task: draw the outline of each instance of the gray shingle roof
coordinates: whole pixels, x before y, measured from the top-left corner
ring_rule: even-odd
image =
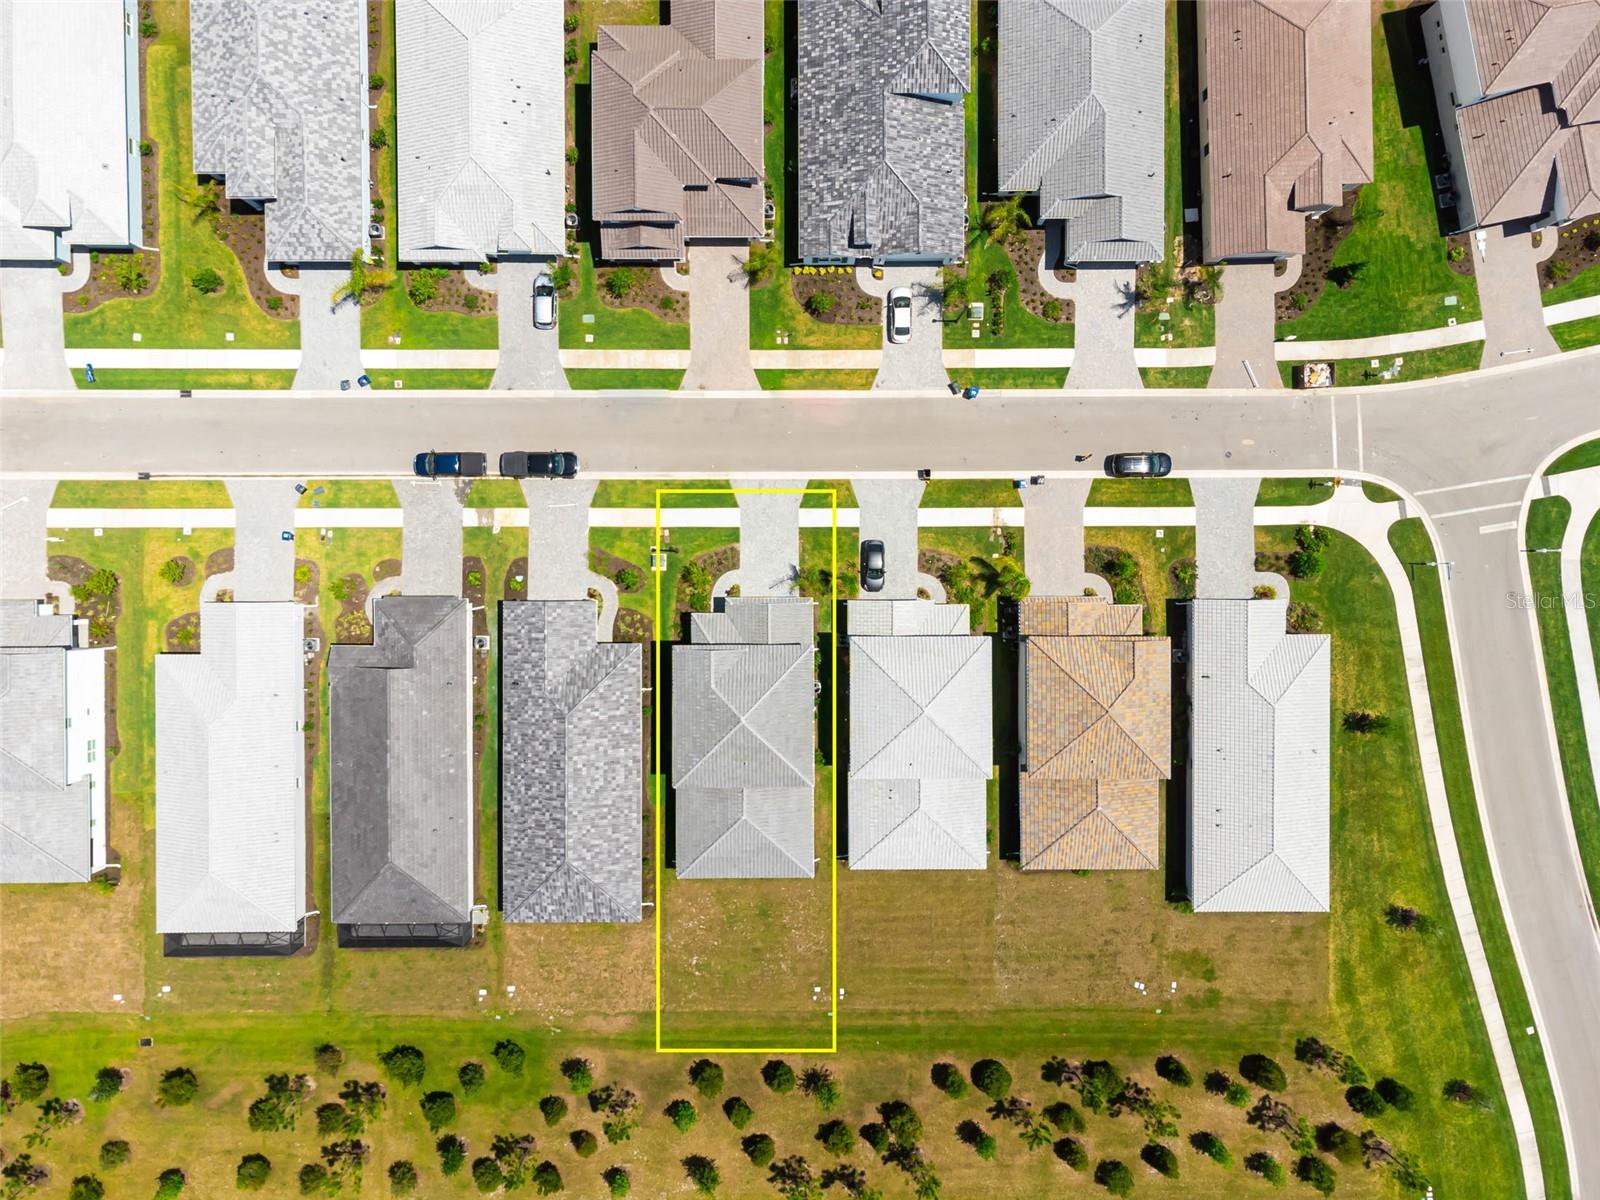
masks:
[[[190,14],[193,126],[193,167],[196,174],[222,176],[231,199],[266,201],[266,257],[273,263],[332,263],[348,261],[354,249],[366,246],[368,129],[366,78],[366,21],[361,0],[192,0]]]
[[[860,601],[850,604],[849,858],[852,869],[984,869],[987,863],[986,788],[993,771],[991,640],[958,633],[860,636],[861,619],[882,602]],[[967,606],[923,603],[928,609],[948,610],[948,619],[964,631],[971,626]]]
[[[507,602],[501,606],[502,801],[503,909],[507,922],[637,922],[641,916],[641,855],[643,791],[642,710],[642,645],[595,643],[596,607],[590,600]]]
[[[1008,0],[999,6],[998,169],[1000,192],[1039,193],[1040,220],[1061,220],[1064,261],[1135,263],[1163,258],[1165,72],[1163,0]]]
[[[1189,681],[1192,704],[1190,751],[1190,888],[1194,911],[1327,911],[1329,906],[1330,720],[1330,638],[1324,635],[1286,634],[1287,600],[1198,599],[1192,602]]]
[[[396,51],[400,261],[463,262],[503,255],[562,255],[565,251],[564,83],[560,5],[543,0],[518,0],[492,5],[466,0],[407,0],[396,8]]]
[[[373,645],[334,645],[328,660],[330,720],[331,912],[336,924],[384,925],[465,923],[470,920],[473,894],[473,821],[471,611],[467,601],[453,597],[387,596],[373,604]]]
[[[814,875],[815,722],[813,692],[813,605],[808,599],[730,598],[721,613],[695,615],[691,621],[691,643],[672,646],[672,783],[676,791],[676,868],[679,878],[776,877]]]
[[[960,99],[970,86],[970,9],[966,0],[807,0],[798,7],[798,35],[799,255],[808,259],[906,258],[947,260],[960,257],[964,249],[966,203],[964,110]]]
[[[304,737],[303,619],[297,604],[234,602],[201,605],[201,653],[157,654],[155,665],[156,737],[156,928],[161,933],[291,933],[306,911],[306,799],[303,781]]]

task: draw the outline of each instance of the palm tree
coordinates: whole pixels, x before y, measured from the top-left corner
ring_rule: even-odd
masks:
[[[195,220],[199,221],[220,216],[222,209],[222,191],[217,179],[204,179],[195,188],[184,191],[183,199],[194,211]]]
[[[369,291],[380,291],[388,285],[392,278],[388,273],[376,269],[368,262],[364,250],[358,247],[351,255],[351,266],[349,278],[333,293],[332,302],[335,307],[347,297],[359,307]]]
[[[1031,220],[1023,205],[1023,195],[1015,194],[1006,199],[992,204],[983,211],[982,223],[989,240],[994,243],[1003,244],[1013,239],[1020,230],[1031,227]]]

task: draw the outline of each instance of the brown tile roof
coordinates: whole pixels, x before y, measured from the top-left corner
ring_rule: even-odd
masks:
[[[1113,782],[1036,780],[1024,775],[1021,787],[1021,865],[1024,870],[1120,870],[1159,869],[1159,784],[1155,781],[1121,781]]]
[[[1203,0],[1199,17],[1203,42],[1202,80],[1206,89],[1203,230],[1206,260],[1301,253],[1306,245],[1303,212],[1341,203],[1344,187],[1370,182],[1373,177],[1372,89],[1372,34],[1368,6],[1348,0]]]
[[[1576,100],[1578,109],[1593,100],[1600,78],[1600,4],[1593,0],[1470,0],[1465,7],[1483,94],[1488,95],[1554,82],[1557,102],[1576,120],[1569,98]]]
[[[1020,632],[1025,636],[1078,636],[1094,634],[1121,635],[1137,635],[1142,633],[1143,605],[1113,604],[1104,597],[1030,597],[1020,607]]]
[[[763,8],[752,0],[675,0],[672,26],[601,26],[591,63],[593,217],[602,227],[602,257],[610,259],[680,258],[686,237],[760,238],[764,233],[762,74],[763,68]]]

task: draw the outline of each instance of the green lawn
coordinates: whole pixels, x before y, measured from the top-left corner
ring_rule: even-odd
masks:
[[[1091,484],[1087,504],[1091,506],[1114,507],[1157,507],[1192,506],[1194,502],[1189,480],[1181,478],[1143,480],[1123,479],[1097,479]]]
[[[1294,506],[1320,503],[1331,499],[1334,493],[1333,480],[1326,478],[1287,478],[1265,477],[1261,480],[1255,504],[1259,506]]]
[[[1600,465],[1600,438],[1576,445],[1558,456],[1545,471],[1546,476]]]
[[[934,478],[927,483],[919,506],[926,508],[969,507],[989,508],[1000,507],[1022,507],[1021,495],[1008,479],[946,479]]]
[[[1004,367],[1000,368],[973,368],[956,371],[954,380],[964,386],[972,384],[981,388],[998,390],[1042,388],[1047,389],[1058,389],[1064,387],[1069,371],[1065,368]]]
[[[1380,504],[1397,502],[1401,499],[1398,494],[1383,485],[1370,481],[1362,481],[1363,495],[1371,502]]]
[[[1581,549],[1580,579],[1585,593],[1589,595],[1600,595],[1600,516],[1597,516],[1586,532]],[[1600,672],[1600,604],[1588,606],[1586,610],[1590,633],[1591,649],[1596,661],[1596,669]]]
[[[1451,346],[1378,357],[1378,368],[1371,367],[1373,359],[1369,357],[1333,361],[1336,387],[1369,387],[1435,377],[1476,370],[1480,367],[1484,343],[1480,340]],[[1279,362],[1280,377],[1286,387],[1292,386],[1292,371],[1295,363]],[[1382,379],[1382,372],[1391,368],[1395,356],[1403,359],[1399,375],[1391,379]]]
[[[1562,351],[1580,349],[1600,343],[1600,315],[1557,324],[1549,327],[1550,333]]]
[[[510,479],[486,478],[473,481],[469,489],[465,506],[480,508],[505,508],[526,507],[526,499],[518,482]]]
[[[836,506],[840,508],[856,508],[858,504],[851,482],[845,478],[832,480],[810,480],[807,484],[808,494],[802,498],[801,508],[821,508],[825,509]],[[832,497],[819,493],[816,489],[832,489],[836,494]]]
[[[1570,277],[1555,287],[1545,290],[1542,294],[1542,301],[1545,306],[1585,297],[1600,293],[1600,266],[1592,266]],[[1580,236],[1577,230],[1568,230],[1562,232],[1563,237]]]
[[[84,313],[67,313],[63,320],[67,347],[131,347],[133,332],[141,334],[140,346],[151,348],[291,348],[299,346],[299,323],[268,317],[252,300],[237,258],[184,199],[194,185],[191,142],[190,61],[187,0],[156,0],[150,14],[161,32],[147,48],[145,110],[159,157],[159,252],[146,258],[160,258],[161,277],[152,294],[110,301]],[[209,267],[224,279],[221,292],[205,295],[188,284],[193,275]]]
[[[1187,367],[1185,368],[1140,368],[1141,377],[1147,388],[1204,389],[1208,385],[1212,367]]]
[[[918,532],[918,551],[935,551],[952,555],[971,564],[991,566],[997,557],[1010,557],[1020,564],[1024,562],[1024,529],[1009,526],[1003,530],[1003,540],[996,538],[992,529],[980,527],[937,527],[921,526]],[[970,612],[972,629],[994,634],[998,628],[998,609],[999,597],[993,590],[996,581],[992,575],[987,578],[979,576],[980,593]],[[954,600],[947,587],[947,600]]]
[[[581,241],[579,256],[573,263],[578,282],[578,291],[560,303],[558,315],[560,346],[567,349],[688,349],[691,342],[688,322],[669,322],[644,309],[611,307],[600,297],[590,244]],[[640,272],[656,270],[654,266],[647,265],[631,268]],[[584,340],[592,334],[593,342]],[[594,319],[585,322],[586,315]]]
[[[399,271],[393,257],[398,248],[398,140],[396,111],[395,26],[395,0],[381,0],[380,69],[388,85],[368,98],[377,102],[377,110],[370,113],[372,128],[386,130],[389,144],[378,153],[377,194],[384,201],[383,218],[385,237],[373,245],[373,252],[386,254],[385,268],[394,274],[393,281],[381,293],[364,301],[362,313],[362,346],[372,348],[491,349],[498,346],[498,318],[496,314],[474,315],[447,311],[429,312],[414,305],[405,289],[403,272]],[[398,348],[388,340],[394,334],[401,338]]]
[[[216,389],[279,390],[292,388],[295,372],[291,370],[172,369],[96,369],[96,383],[89,384],[82,369],[72,368],[72,376],[80,389],[122,389],[197,390]]]
[[[373,371],[369,373],[372,389],[395,390],[397,380],[407,390],[481,390],[490,387],[495,371],[491,369],[403,369],[396,371]]]
[[[305,480],[306,491],[299,498],[299,508],[319,507],[325,509],[398,507],[400,503],[393,483],[389,480],[344,479],[340,480]]]
[[[655,508],[659,489],[675,489],[675,494],[660,496],[661,507],[737,507],[737,498],[730,489],[734,486],[726,480],[622,479],[607,479],[599,482],[591,503],[593,507],[612,508]]]
[[[565,373],[570,387],[577,391],[597,391],[631,389],[667,391],[677,391],[686,372],[678,369],[567,369]]]
[[[1547,1196],[1568,1196],[1570,1186],[1563,1135],[1549,1072],[1540,1043],[1526,1032],[1535,1022],[1509,935],[1488,854],[1471,772],[1438,570],[1419,568],[1411,570],[1411,587],[1423,652],[1436,735],[1458,849],[1476,921],[1535,1126]],[[1436,562],[1438,555],[1420,518],[1410,518],[1390,526],[1389,542],[1402,563]]]
[[[755,372],[762,390],[866,390],[871,388],[877,373],[876,369],[759,369]]]
[[[1481,316],[1475,278],[1453,274],[1446,260],[1446,240],[1441,237],[1424,146],[1424,125],[1402,125],[1402,101],[1407,116],[1434,111],[1426,67],[1416,66],[1417,50],[1407,45],[1395,0],[1384,0],[1385,17],[1373,23],[1373,116],[1375,180],[1361,188],[1355,207],[1355,224],[1334,255],[1334,266],[1361,264],[1359,276],[1345,289],[1330,285],[1295,321],[1278,323],[1278,338],[1293,334],[1302,339],[1366,337],[1443,326],[1449,316],[1466,323]],[[1397,80],[1388,36],[1403,40],[1392,49],[1402,71]],[[1458,297],[1456,306],[1445,307],[1444,298]]]
[[[1537,617],[1555,733],[1575,836],[1593,904],[1600,905],[1600,802],[1591,770],[1568,623],[1577,613],[1564,603],[1559,553],[1529,553],[1528,565],[1533,591],[1538,603]],[[1571,515],[1570,502],[1560,496],[1538,499],[1530,506],[1526,534],[1527,549],[1560,547]]]
[[[163,480],[65,480],[58,483],[51,507],[64,508],[232,508],[232,500],[222,480]]]

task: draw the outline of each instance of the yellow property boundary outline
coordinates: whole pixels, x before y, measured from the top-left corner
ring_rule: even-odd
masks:
[[[652,573],[655,577],[652,764],[654,768],[654,969],[655,1049],[658,1054],[830,1054],[838,1052],[838,788],[837,784],[838,598],[838,521],[837,490],[833,488],[660,488],[656,488]],[[665,1046],[662,1042],[662,922],[661,877],[664,848],[664,814],[665,774],[661,741],[662,708],[671,699],[660,694],[663,634],[662,605],[663,550],[662,543],[662,496],[707,494],[825,495],[829,497],[831,521],[830,625],[833,631],[833,669],[830,675],[830,761],[835,765],[830,778],[831,850],[830,856],[830,985],[829,994],[830,1040],[827,1045],[804,1047],[693,1047]]]

